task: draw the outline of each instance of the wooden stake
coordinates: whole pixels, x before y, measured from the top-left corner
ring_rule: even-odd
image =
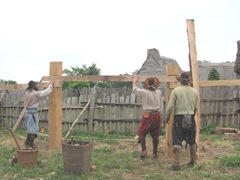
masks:
[[[200,156],[200,92],[199,87],[198,70],[197,55],[196,46],[195,33],[194,20],[192,19],[187,19],[187,32],[188,36],[189,52],[189,56],[191,64],[192,75],[193,81],[193,87],[197,90],[198,94],[198,103],[197,108],[198,110],[195,117],[196,125],[196,135],[197,151],[198,159]]]
[[[82,116],[82,115],[87,108],[90,103],[92,94],[91,95],[87,103],[79,115],[76,119],[67,133],[64,138],[67,138],[73,128],[77,122]]]
[[[172,113],[169,121],[167,125],[166,123],[166,153],[167,157],[172,158],[173,156],[173,152],[172,135],[172,131],[173,117],[174,119],[173,113]],[[174,78],[179,75],[179,68],[178,64],[169,64],[166,68],[166,75],[174,77]],[[175,83],[175,85],[172,85],[172,83],[168,82],[166,88],[166,105],[167,107],[170,97],[171,93],[173,89],[173,88],[170,87],[176,87],[178,83]]]
[[[53,149],[57,150],[61,150],[62,136],[62,87],[61,83],[56,83],[58,84],[57,88],[54,84],[53,91],[53,92],[49,94],[49,103],[48,122],[48,126],[49,136],[48,141],[49,145],[49,149],[53,150]],[[50,62],[50,73],[49,71],[50,76],[62,76],[62,62]]]

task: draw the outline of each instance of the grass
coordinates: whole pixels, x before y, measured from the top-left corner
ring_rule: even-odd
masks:
[[[152,180],[157,179],[171,179],[175,180],[186,179],[240,179],[240,174],[239,170],[240,162],[240,157],[239,153],[240,147],[238,143],[229,142],[230,145],[234,146],[231,154],[221,154],[214,156],[210,153],[217,151],[221,152],[221,148],[225,148],[222,142],[224,138],[220,135],[211,134],[213,127],[205,127],[201,129],[201,137],[207,142],[214,143],[216,146],[216,150],[212,150],[211,147],[206,147],[206,151],[201,151],[208,157],[205,157],[206,161],[203,160],[198,162],[193,168],[189,168],[186,164],[189,159],[185,160],[182,160],[182,170],[177,172],[169,170],[172,161],[161,154],[157,160],[152,160],[150,157],[144,160],[139,159],[140,148],[135,142],[127,141],[134,138],[136,134],[110,132],[108,135],[103,132],[92,134],[84,132],[74,132],[71,134],[75,139],[90,140],[94,142],[94,147],[92,153],[92,163],[96,164],[96,171],[91,171],[89,175],[84,175],[78,176],[65,174],[63,169],[64,165],[62,157],[62,152],[57,151],[51,152],[47,152],[39,154],[37,164],[32,168],[24,168],[18,164],[12,167],[9,163],[9,159],[16,151],[15,146],[7,144],[12,138],[8,130],[0,129],[0,175],[2,180],[12,179],[35,178],[33,179],[41,178],[45,180],[69,180],[81,179],[86,180],[100,180],[111,179],[115,180],[134,179]],[[25,136],[26,134],[24,130],[17,130],[16,134],[19,135]]]
[[[239,154],[232,156],[233,155],[225,156],[220,157],[220,162],[222,166],[233,167],[240,167],[240,155]]]

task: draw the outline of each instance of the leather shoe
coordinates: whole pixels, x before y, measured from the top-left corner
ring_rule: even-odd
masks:
[[[152,157],[153,159],[157,159],[158,157],[158,155],[157,154],[153,154]]]
[[[147,151],[145,150],[143,151],[142,152],[140,156],[141,158],[145,158],[147,155]]]
[[[171,170],[178,171],[180,170],[180,166],[178,165],[172,165],[171,168]]]

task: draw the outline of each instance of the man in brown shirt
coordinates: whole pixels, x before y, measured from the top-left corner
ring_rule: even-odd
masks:
[[[42,97],[46,96],[49,94],[53,91],[53,83],[51,83],[47,89],[40,91],[39,90],[39,82],[31,81],[29,81],[27,91],[25,97],[25,105],[26,109],[25,120],[25,124],[28,134],[25,141],[25,144],[27,148],[33,148],[33,144],[35,137],[36,139],[39,131],[39,125],[38,112],[37,110],[38,106],[38,102],[41,96]]]

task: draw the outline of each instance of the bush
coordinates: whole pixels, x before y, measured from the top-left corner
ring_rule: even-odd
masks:
[[[208,76],[208,80],[220,80],[221,79],[221,75],[220,74],[217,70],[217,69],[213,67],[209,72]]]

